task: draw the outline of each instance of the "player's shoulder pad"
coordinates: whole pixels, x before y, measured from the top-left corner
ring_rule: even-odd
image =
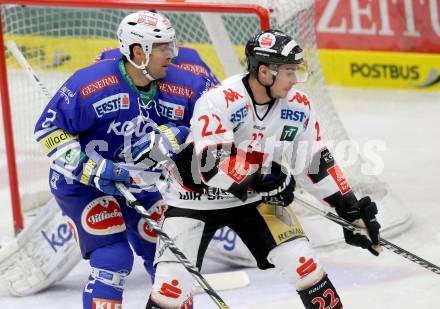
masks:
[[[98,62],[75,72],[64,85],[74,92],[77,92],[84,99],[91,98],[96,93],[97,95],[100,91],[110,87],[118,87],[122,81],[119,73],[118,64],[118,60],[107,60],[109,61]]]
[[[113,60],[120,59],[122,58],[122,54],[119,49],[120,48],[110,48],[112,49],[107,49],[103,50],[100,54],[96,59],[96,62],[108,60]]]
[[[237,74],[232,76],[231,76],[222,81],[222,82],[211,89],[209,90],[213,92],[212,96],[213,94],[217,95],[219,93],[223,93],[233,91],[237,92],[241,95],[239,96],[243,96],[246,91],[244,85],[242,81],[244,74]]]
[[[190,61],[195,58],[201,59],[201,58],[197,50],[186,46],[179,46],[179,51],[177,57],[175,57],[176,63],[183,61]]]
[[[242,81],[244,74],[238,74],[230,77],[226,79],[220,83],[210,88],[203,96],[207,99],[217,102],[216,104],[225,104],[227,109],[238,107],[247,102],[247,92],[245,87]]]
[[[161,85],[168,84],[177,85],[189,88],[192,92],[196,92],[200,93],[205,91],[211,87],[212,82],[204,76],[201,76],[187,70],[180,68],[178,65],[170,64],[168,68],[167,75],[163,78],[158,81],[159,89],[161,88]]]
[[[190,71],[186,70],[182,68],[178,65],[171,63],[168,67],[167,76],[161,79],[162,80],[175,81],[179,81],[186,84],[190,84],[193,81],[197,81],[198,80],[202,81],[206,79],[205,78],[201,78],[200,76]]]
[[[295,88],[292,88],[288,93],[285,99],[284,99],[289,105],[292,104],[297,104],[299,108],[300,107],[303,107],[306,111],[310,112],[311,109],[313,104],[311,99],[307,94],[300,90]]]

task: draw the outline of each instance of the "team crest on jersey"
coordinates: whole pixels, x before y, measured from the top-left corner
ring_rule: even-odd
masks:
[[[61,87],[59,91],[60,96],[63,97],[66,103],[66,104],[70,104],[70,99],[74,97],[76,94],[76,92],[74,92],[66,86],[65,85]]]
[[[103,197],[99,197],[90,202],[83,211],[81,217],[81,223],[85,231],[94,235],[106,235],[118,233],[126,230],[126,228],[120,206],[116,199],[110,196],[105,196]]]
[[[159,99],[158,106],[157,104],[159,111],[160,115],[172,120],[182,120],[184,117],[184,107],[181,105],[162,100]]]
[[[137,226],[139,235],[144,239],[149,242],[154,243],[156,243],[157,239],[157,235],[149,226],[145,220],[141,218],[139,221]],[[157,222],[159,222],[167,207],[167,205],[162,201],[160,201],[156,203],[149,209],[149,213],[152,218]]]
[[[221,170],[237,183],[240,184],[245,178],[248,174],[251,168],[250,164],[247,161],[243,160],[228,159],[223,161],[219,164],[219,169]]]
[[[98,117],[99,118],[100,118],[105,114],[113,112],[120,110],[125,110],[129,109],[130,105],[129,94],[127,93],[117,93],[119,94],[112,95],[94,103],[93,102],[93,106]]]

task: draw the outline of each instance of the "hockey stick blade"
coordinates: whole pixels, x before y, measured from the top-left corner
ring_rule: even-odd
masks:
[[[229,272],[222,272],[216,273],[204,274],[204,277],[213,288],[214,290],[219,291],[235,289],[242,288],[248,286],[250,282],[248,274],[244,271],[233,271]],[[197,282],[195,288],[196,293],[198,292],[202,292],[203,290]]]
[[[389,250],[397,254],[410,261],[415,263],[424,268],[436,274],[440,275],[440,267],[410,252],[394,244],[387,240],[380,238],[380,245]],[[321,215],[330,220],[340,225],[344,228],[353,231],[360,229],[352,223],[348,221],[329,211],[324,210],[309,203],[305,200],[298,198],[300,205],[316,213]]]
[[[221,309],[229,309],[229,307],[201,274],[198,270],[186,257],[167,234],[162,231],[158,224],[150,215],[142,205],[125,186],[123,183],[114,183],[120,192],[125,198],[130,206],[143,217],[149,226],[165,244],[168,249],[173,253],[185,268],[194,278],[201,287]]]

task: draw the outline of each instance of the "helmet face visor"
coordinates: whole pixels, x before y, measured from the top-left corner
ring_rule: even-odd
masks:
[[[178,50],[176,42],[176,40],[171,41],[173,42],[161,43],[157,43],[153,44],[152,52],[150,53],[163,57],[168,57],[168,53],[172,59],[178,55]]]
[[[305,62],[303,60],[301,63],[297,64],[286,64],[278,66],[278,70],[272,70],[272,73],[276,75],[277,80],[285,81],[291,83],[302,83],[307,81],[308,75],[308,68]]]

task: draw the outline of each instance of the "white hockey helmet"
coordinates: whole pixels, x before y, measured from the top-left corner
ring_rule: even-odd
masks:
[[[177,56],[176,35],[175,30],[171,25],[170,21],[162,14],[149,11],[138,11],[127,16],[122,20],[118,28],[117,33],[121,53],[126,56],[127,60],[133,65],[139,69],[141,69],[147,78],[151,80],[155,80],[148,72],[146,68],[149,62],[152,49],[154,43],[171,43],[172,53],[172,57]],[[130,58],[130,46],[134,44],[139,44],[146,55],[146,61],[140,65],[136,65]]]

